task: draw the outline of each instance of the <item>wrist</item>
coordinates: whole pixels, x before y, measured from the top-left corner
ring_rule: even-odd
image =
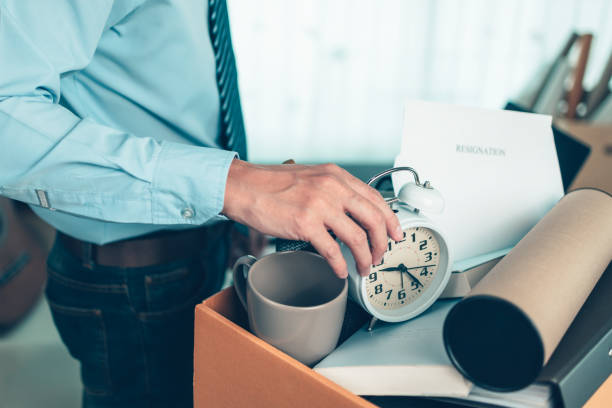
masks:
[[[241,220],[239,209],[244,207],[246,189],[242,187],[249,171],[250,164],[237,158],[232,161],[229,169],[226,183],[222,213],[229,218],[240,222]]]

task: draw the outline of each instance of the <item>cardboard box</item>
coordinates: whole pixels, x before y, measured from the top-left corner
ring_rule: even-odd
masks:
[[[308,407],[364,407],[374,408],[374,405],[362,398],[353,394],[258,338],[247,330],[248,322],[246,314],[232,288],[227,288],[196,306],[195,321],[194,377],[194,408],[215,407],[282,407],[289,406],[293,408]]]
[[[286,407],[296,408],[307,407],[377,407],[364,399],[353,394],[248,332],[247,316],[231,287],[211,297],[196,307],[195,323],[194,378],[194,407]],[[612,193],[612,126],[601,126],[595,127],[575,122],[558,120],[556,124],[568,133],[591,146],[591,154],[574,181],[570,190],[581,187],[596,187]],[[587,405],[594,408],[608,403],[612,388],[611,376],[600,388],[596,395]],[[430,400],[423,400],[431,407],[442,403]]]
[[[612,373],[607,379],[586,403],[583,408],[607,408],[612,407]]]

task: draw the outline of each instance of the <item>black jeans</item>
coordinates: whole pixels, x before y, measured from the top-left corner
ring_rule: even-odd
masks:
[[[48,259],[48,280],[46,292],[54,321],[62,339],[72,356],[81,362],[84,407],[192,407],[194,307],[204,299],[218,290],[223,280],[228,250],[228,238],[224,236],[209,241],[208,247],[192,257],[166,264],[140,268],[121,268],[96,265],[89,269],[62,246],[61,240],[57,239]]]

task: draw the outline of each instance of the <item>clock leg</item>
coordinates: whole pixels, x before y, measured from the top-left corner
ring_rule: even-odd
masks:
[[[373,329],[375,325],[378,320],[378,318],[374,317],[372,317],[368,326],[367,331],[371,332]]]

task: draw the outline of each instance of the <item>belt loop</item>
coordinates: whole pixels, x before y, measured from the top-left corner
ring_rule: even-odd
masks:
[[[93,270],[94,264],[94,248],[92,243],[84,242],[82,242],[82,251],[81,257],[83,266],[88,269]]]

